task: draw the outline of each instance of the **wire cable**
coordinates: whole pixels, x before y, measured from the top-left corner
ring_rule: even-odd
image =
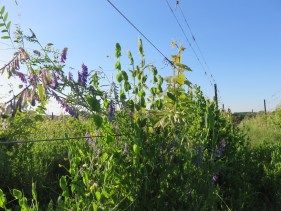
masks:
[[[1,146],[2,145],[17,144],[33,143],[40,142],[44,142],[59,141],[72,140],[83,139],[98,138],[102,138],[106,136],[104,135],[98,135],[94,136],[83,136],[79,137],[65,138],[59,138],[47,139],[31,140],[12,141],[0,141]],[[112,136],[118,137],[123,136],[127,136],[130,134],[109,134]]]
[[[144,37],[146,41],[150,43],[150,45],[152,45],[154,49],[158,51],[164,58],[166,60],[170,63],[171,66],[174,66],[173,62],[166,57],[159,49],[160,48],[157,48],[155,44],[151,43],[153,42],[151,41],[146,37],[148,36],[143,35],[145,34],[141,32],[127,17],[109,0],[105,0],[123,17],[136,31],[137,31]]]

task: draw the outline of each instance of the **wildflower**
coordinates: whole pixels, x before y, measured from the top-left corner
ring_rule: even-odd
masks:
[[[81,81],[82,85],[85,87],[87,83],[87,79],[89,75],[88,73],[88,69],[86,65],[84,64],[82,64],[82,68]]]
[[[66,62],[64,61],[68,58],[66,57],[67,55],[68,48],[64,48],[61,55],[61,62],[64,63]]]
[[[53,73],[53,78],[51,83],[50,86],[52,89],[56,89],[58,84],[57,81],[57,77],[55,73]]]
[[[27,83],[27,81],[24,74],[20,72],[16,71],[15,73],[17,77],[18,76],[23,83]]]
[[[70,107],[67,103],[65,99],[61,99],[53,90],[51,93],[52,95],[56,100],[65,110],[68,113],[72,116],[77,118],[78,116],[77,112],[76,112],[75,108]]]
[[[114,119],[115,106],[115,102],[112,100],[111,99],[109,106],[109,113],[108,118],[109,122],[112,122]]]
[[[73,75],[70,71],[68,75],[68,80],[71,80],[69,81],[73,80]]]

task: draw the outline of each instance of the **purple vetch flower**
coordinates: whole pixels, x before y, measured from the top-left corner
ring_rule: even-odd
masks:
[[[67,55],[68,48],[64,48],[61,55],[61,62],[64,63],[66,62],[64,61],[68,58],[66,57]]]
[[[15,73],[17,77],[18,76],[23,83],[27,83],[27,81],[24,74],[20,72],[16,71]]]
[[[57,77],[55,73],[53,73],[53,76],[52,81],[49,86],[53,89],[56,89],[58,84],[57,79]]]
[[[78,117],[77,110],[76,112],[75,108],[69,106],[66,101],[65,99],[61,99],[53,90],[51,93],[52,95],[60,105],[64,108],[66,112],[70,114],[72,116],[77,118]]]
[[[225,151],[226,145],[226,141],[223,139],[220,144],[222,146],[218,147],[218,145],[215,146],[215,150],[214,159],[216,159],[218,157],[222,156],[223,152]]]
[[[109,105],[108,112],[109,112],[108,117],[109,122],[112,122],[114,119],[115,106],[115,102],[112,100],[111,100]]]
[[[88,69],[86,65],[84,64],[82,64],[82,68],[81,81],[82,85],[85,87],[87,83],[87,79],[89,75],[88,73]]]
[[[73,79],[73,75],[70,71],[68,75],[68,80],[72,81]]]

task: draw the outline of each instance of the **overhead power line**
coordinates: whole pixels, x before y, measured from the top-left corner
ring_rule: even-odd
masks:
[[[173,66],[173,62],[166,57],[159,49],[160,48],[157,48],[155,44],[153,44],[151,40],[147,38],[147,36],[143,33],[123,14],[110,0],[105,0],[123,17],[136,31],[137,31],[144,37],[146,41],[150,43],[151,46],[153,46],[153,48],[161,54],[164,58],[166,60]]]

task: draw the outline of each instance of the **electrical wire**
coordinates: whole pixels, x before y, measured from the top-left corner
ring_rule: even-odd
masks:
[[[95,136],[83,136],[79,137],[65,138],[59,138],[47,139],[33,140],[29,140],[13,141],[0,141],[0,144],[4,145],[15,144],[22,144],[29,143],[44,142],[59,141],[72,140],[83,139],[98,138],[102,138],[106,136],[104,135],[97,135]],[[130,134],[109,134],[112,136],[118,137],[123,136],[127,136]]]
[[[138,32],[139,32],[151,46],[163,56],[165,60],[169,62],[171,66],[174,66],[173,62],[166,57],[159,49],[160,48],[157,48],[155,44],[153,44],[151,40],[147,38],[147,36],[143,33],[123,14],[110,0],[106,0],[123,18]]]

